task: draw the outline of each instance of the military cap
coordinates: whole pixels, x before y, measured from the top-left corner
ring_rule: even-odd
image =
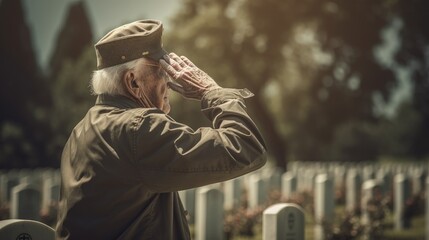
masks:
[[[124,63],[144,57],[146,57],[154,60],[158,60],[167,53],[162,46],[162,38],[163,26],[161,22],[157,20],[141,20],[124,25],[112,30],[102,38],[95,44],[95,48],[97,59],[97,69],[101,69]]]

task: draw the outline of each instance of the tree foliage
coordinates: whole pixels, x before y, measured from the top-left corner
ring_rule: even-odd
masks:
[[[306,160],[321,160],[348,159],[374,160],[380,154],[391,154],[380,152],[382,137],[370,129],[378,128],[384,116],[374,113],[374,96],[380,96],[387,103],[396,83],[396,76],[392,66],[383,65],[376,56],[376,49],[383,46],[382,31],[386,30],[396,18],[404,23],[403,31],[397,40],[404,41],[395,54],[406,61],[398,65],[405,68],[407,60],[415,62],[420,66],[420,71],[414,71],[413,79],[426,87],[414,91],[423,91],[413,99],[417,113],[425,115],[427,109],[427,55],[421,55],[428,46],[427,29],[423,31],[425,2],[416,0],[411,3],[391,0],[379,1],[351,1],[277,0],[255,1],[225,0],[212,1],[186,0],[173,20],[167,46],[180,54],[188,55],[225,87],[247,87],[257,95],[248,103],[269,145],[269,150],[279,166],[284,167],[287,159]],[[427,133],[421,141],[428,144]],[[417,148],[409,154],[418,153]]]
[[[31,41],[30,31],[25,19],[22,5],[20,0],[6,0],[0,2],[0,46],[0,72],[2,76],[3,86],[1,90],[1,106],[2,116],[0,120],[0,168],[58,167],[62,148],[73,127],[83,116],[89,107],[94,103],[94,99],[89,93],[88,85],[92,70],[95,69],[95,56],[92,49],[88,48],[92,43],[92,33],[84,4],[80,2],[71,4],[67,17],[57,41],[52,58],[48,76],[42,74],[35,59]]]
[[[378,1],[310,0],[182,0],[181,7],[172,20],[163,40],[166,49],[188,57],[209,74],[223,87],[248,88],[257,96],[247,100],[250,112],[262,130],[269,152],[279,167],[285,168],[288,160],[347,161],[374,160],[383,155],[405,158],[424,158],[429,156],[429,80],[429,32],[425,20],[429,2],[422,0],[382,0]],[[2,0],[0,4],[0,71],[2,75],[0,134],[0,164],[1,168],[47,166],[58,167],[62,148],[72,129],[94,102],[88,87],[96,62],[94,53],[91,26],[83,2],[72,3],[60,33],[51,59],[47,76],[41,74],[34,57],[29,29],[19,0]],[[185,100],[177,94],[171,93],[172,117],[195,128],[211,124],[201,115],[198,101]],[[392,114],[385,114],[385,108],[391,108],[393,96],[404,81],[411,86],[410,98],[403,100]]]

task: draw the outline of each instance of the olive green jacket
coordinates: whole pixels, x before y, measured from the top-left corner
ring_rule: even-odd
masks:
[[[57,239],[163,239],[191,239],[184,210],[177,191],[228,180],[256,170],[265,164],[265,145],[257,128],[246,112],[243,98],[246,94],[245,90],[219,89],[208,92],[201,101],[202,111],[213,124],[213,128],[204,127],[196,130],[174,120],[157,108],[142,108],[127,97],[100,95],[97,100],[96,105],[90,109],[82,121],[77,124],[65,146],[61,161],[62,183],[57,228]]]

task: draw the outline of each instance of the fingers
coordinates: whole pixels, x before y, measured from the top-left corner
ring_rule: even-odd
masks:
[[[177,75],[177,71],[176,70],[172,65],[168,63],[163,59],[162,59],[159,61],[161,66],[168,74],[174,78],[175,75]]]
[[[183,68],[188,66],[191,67],[196,67],[188,58],[184,56],[180,56],[180,58],[177,54],[173,53],[170,53],[163,56],[167,63],[172,64],[172,59],[173,61],[178,63],[180,67],[184,67]],[[174,63],[173,64],[174,66]]]
[[[187,65],[178,55],[174,53],[170,53],[169,55],[170,59],[172,59],[179,64],[179,66],[183,68],[186,67],[187,67]]]
[[[181,79],[182,73],[182,72],[175,69],[174,65],[178,65],[174,60],[170,59],[170,63],[172,64],[167,63],[164,59],[162,59],[159,61],[162,68],[166,71],[169,76],[175,80],[180,82],[184,80]]]
[[[168,54],[166,54],[162,56],[162,60],[164,60],[169,64],[171,59],[170,58]]]
[[[185,90],[183,88],[180,84],[170,81],[168,82],[167,83],[168,87],[172,89],[172,90],[177,92],[181,94],[182,95],[186,94],[185,93]]]
[[[192,67],[196,67],[188,58],[184,56],[180,56],[180,57],[183,61],[185,63],[189,66]]]
[[[160,59],[160,64],[162,60],[166,64],[161,64],[161,66],[165,66],[165,70],[176,80],[181,77],[186,70],[189,70],[190,67],[195,66],[190,60],[183,56],[181,57],[174,53],[170,53],[163,56],[164,59]],[[166,67],[169,66],[171,67]]]

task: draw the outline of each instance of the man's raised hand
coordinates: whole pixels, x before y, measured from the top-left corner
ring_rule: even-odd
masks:
[[[194,99],[201,100],[202,96],[207,92],[214,89],[220,88],[218,84],[206,73],[194,65],[189,59],[184,56],[177,56],[174,52],[164,56],[164,59],[159,60],[162,67],[170,76],[174,81],[168,83],[169,87],[173,90],[183,95],[184,97]]]

